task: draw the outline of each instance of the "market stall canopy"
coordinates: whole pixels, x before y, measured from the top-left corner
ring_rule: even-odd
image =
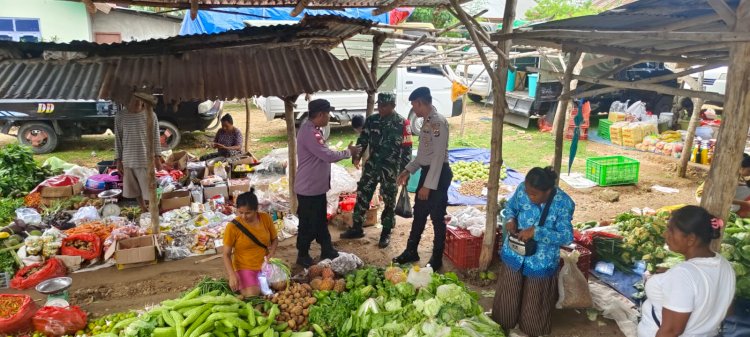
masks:
[[[367,90],[375,87],[364,59],[355,56],[341,61],[328,51],[342,40],[368,29],[372,22],[331,16],[305,17],[297,26],[252,27],[220,34],[181,36],[172,38],[106,45],[76,41],[67,44],[0,42],[0,86],[0,99],[109,99],[126,103],[133,88],[147,87],[164,94],[166,99],[240,98],[257,95],[282,97],[326,90]]]
[[[720,1],[727,8],[717,11],[711,6],[717,6],[714,0],[641,0],[600,14],[542,23],[519,29],[509,34],[496,33],[491,35],[494,41],[512,39],[514,44],[523,44],[561,49],[565,51],[579,50],[583,52],[614,56],[624,59],[695,64],[707,64],[728,59],[729,47],[730,42],[750,41],[750,35],[731,32],[735,22],[733,12],[739,4],[739,0]]]

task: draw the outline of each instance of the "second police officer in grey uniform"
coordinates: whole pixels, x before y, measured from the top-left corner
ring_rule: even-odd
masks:
[[[408,164],[398,178],[399,185],[403,186],[407,183],[409,176],[421,168],[421,175],[417,189],[417,195],[414,205],[414,216],[411,230],[405,251],[392,261],[402,264],[419,261],[418,248],[421,237],[426,225],[428,214],[432,220],[434,232],[433,251],[428,264],[437,271],[441,268],[446,234],[446,226],[445,219],[448,200],[448,189],[453,177],[448,161],[447,153],[449,134],[449,128],[446,118],[437,112],[432,103],[432,98],[429,88],[421,87],[414,90],[409,97],[414,113],[419,117],[423,118],[424,122],[419,135],[419,144],[417,157]]]

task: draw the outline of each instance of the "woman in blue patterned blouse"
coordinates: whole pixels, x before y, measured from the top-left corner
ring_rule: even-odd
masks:
[[[527,175],[524,184],[519,186],[507,204],[505,211],[507,221],[505,225],[508,233],[515,238],[517,243],[522,241],[527,251],[523,252],[522,245],[509,243],[509,238],[505,237],[500,254],[502,261],[498,284],[493,306],[493,318],[507,330],[513,329],[518,325],[520,330],[529,336],[550,335],[550,317],[557,295],[556,275],[559,265],[559,247],[568,244],[573,240],[572,218],[576,205],[567,194],[556,186],[557,174],[551,167],[543,168],[535,167]],[[545,207],[549,207],[545,219],[541,220]]]

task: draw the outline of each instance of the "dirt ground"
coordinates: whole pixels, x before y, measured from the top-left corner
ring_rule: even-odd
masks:
[[[177,296],[206,276],[221,277],[224,273],[221,259],[198,263],[203,257],[197,257],[178,261],[160,263],[156,265],[119,271],[113,267],[93,272],[72,274],[74,281],[70,293],[72,302],[96,316],[114,312],[137,309]],[[636,186],[615,187],[611,189],[620,193],[619,201],[611,203],[600,200],[598,194],[602,189],[575,190],[564,184],[563,188],[569,193],[576,203],[575,221],[608,219],[633,208],[649,207],[655,209],[665,206],[686,203],[695,203],[693,192],[706,172],[700,167],[691,167],[689,179],[676,179],[676,160],[662,156],[627,150],[605,145],[588,142],[586,151],[599,155],[623,154],[640,160],[640,183]],[[378,228],[372,227],[366,229],[367,237],[361,240],[345,241],[338,240],[341,228],[330,227],[337,250],[358,254],[367,264],[385,266],[404,249],[411,221],[398,218],[390,247],[381,250],[377,248]],[[595,321],[589,321],[585,313],[568,310],[556,310],[553,317],[553,336],[565,337],[622,336],[614,322],[600,318]],[[285,132],[285,125],[283,121],[266,122],[258,110],[254,110],[252,115],[251,146],[256,151],[266,152],[272,147],[281,146]],[[472,132],[490,134],[490,124],[485,121],[490,109],[472,105],[466,120],[466,128]],[[293,238],[281,242],[278,251],[279,257],[290,263],[294,262],[296,251]],[[424,264],[428,260],[431,252],[433,234],[429,225],[423,237],[419,253]],[[523,146],[525,151],[534,151],[535,144],[525,141],[522,132],[508,146]],[[475,287],[484,294],[481,303],[488,309],[491,305],[491,287]],[[679,189],[678,194],[668,194],[652,191],[654,184]],[[237,126],[244,129],[245,119],[241,109],[236,109],[234,115]],[[458,133],[460,118],[450,119],[452,137]],[[550,162],[552,153],[540,154],[540,162]],[[454,267],[445,258],[445,271],[455,271]],[[41,300],[41,296],[32,290],[22,292]],[[267,142],[268,137],[278,137],[282,138],[276,142]],[[313,257],[320,253],[317,245],[313,245]],[[0,143],[11,141],[6,137],[0,139]],[[531,167],[516,167],[521,172]],[[456,211],[461,208],[451,207],[450,211]]]

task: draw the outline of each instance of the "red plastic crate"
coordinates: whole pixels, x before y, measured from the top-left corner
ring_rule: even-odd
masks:
[[[565,131],[564,137],[569,140],[573,138],[575,126],[568,126]],[[587,140],[588,138],[588,127],[584,127],[582,126],[581,128],[579,140]]]
[[[456,268],[463,270],[479,268],[479,259],[481,252],[483,237],[475,237],[467,230],[459,228],[455,228],[447,227],[444,256],[448,258]],[[498,231],[495,238],[494,251],[497,252],[502,239],[502,232]]]
[[[575,248],[580,254],[577,264],[578,268],[583,274],[588,281],[590,273],[592,253],[590,250],[578,244],[574,243],[573,244]],[[564,246],[560,248],[571,253],[572,249],[568,246]],[[560,260],[560,268],[562,268],[563,262],[562,257]]]

